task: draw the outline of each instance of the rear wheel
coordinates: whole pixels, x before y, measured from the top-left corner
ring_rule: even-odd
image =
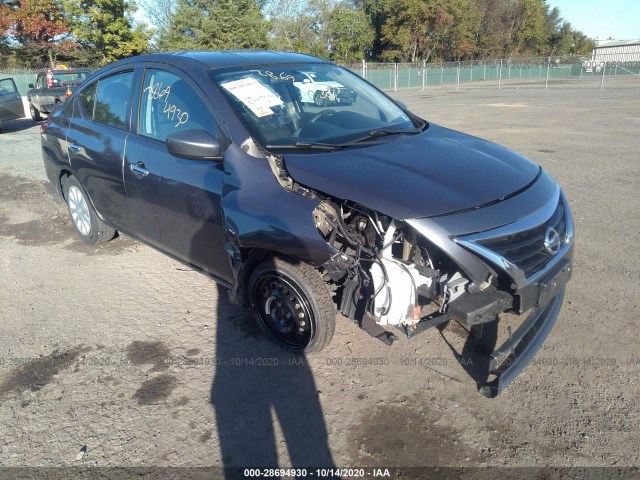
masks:
[[[271,258],[262,263],[252,272],[249,283],[249,296],[252,312],[265,335],[287,351],[310,353],[319,351],[330,343],[335,329],[336,311],[330,296],[329,290],[317,271],[308,265],[301,263],[295,264],[280,258]]]
[[[69,212],[77,232],[84,241],[93,244],[102,243],[110,240],[114,238],[116,234],[115,230],[100,219],[88,198],[87,194],[81,184],[75,177],[70,176],[64,184],[64,192],[68,207]]]
[[[42,121],[42,117],[38,109],[32,104],[30,104],[30,112],[32,119],[36,122]]]

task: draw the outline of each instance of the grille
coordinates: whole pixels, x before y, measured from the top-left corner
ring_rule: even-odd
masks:
[[[528,276],[532,275],[544,267],[553,256],[544,246],[546,229],[553,227],[564,242],[566,235],[566,219],[564,205],[560,198],[557,208],[549,219],[537,227],[501,237],[484,240],[478,240],[477,243],[503,257],[517,266]]]

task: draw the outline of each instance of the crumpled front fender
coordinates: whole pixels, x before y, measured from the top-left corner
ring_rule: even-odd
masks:
[[[234,143],[225,152],[225,177],[222,192],[222,206],[228,243],[234,247],[247,248],[258,248],[288,256],[316,267],[326,263],[337,251],[321,237],[315,226],[312,212],[319,203],[318,199],[306,197],[285,189],[279,184],[272,172],[267,159],[254,157],[246,153]]]

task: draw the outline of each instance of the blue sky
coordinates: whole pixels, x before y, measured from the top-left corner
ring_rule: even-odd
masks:
[[[562,17],[573,25],[576,29],[581,31],[590,37],[603,40],[611,37],[616,40],[625,40],[640,39],[640,0],[547,0],[547,4],[560,9]]]

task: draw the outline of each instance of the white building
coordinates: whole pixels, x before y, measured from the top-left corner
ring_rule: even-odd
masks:
[[[597,46],[593,49],[592,56],[592,61],[601,62],[640,62],[640,38],[639,40],[619,41],[610,40],[598,41]]]

